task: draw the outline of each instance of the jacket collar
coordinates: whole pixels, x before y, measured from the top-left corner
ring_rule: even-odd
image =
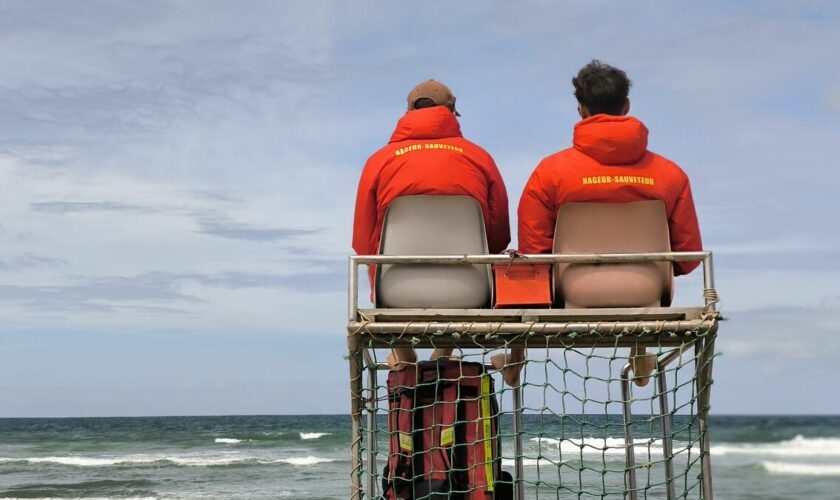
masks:
[[[391,143],[400,141],[416,139],[436,139],[448,137],[461,137],[462,135],[459,124],[454,114],[445,106],[437,106],[407,112],[398,122],[395,130],[390,139]]]
[[[574,130],[573,144],[576,149],[602,164],[611,165],[632,164],[640,160],[647,150],[648,130],[640,120],[627,116],[614,116],[603,114],[599,114],[587,118],[577,123]]]

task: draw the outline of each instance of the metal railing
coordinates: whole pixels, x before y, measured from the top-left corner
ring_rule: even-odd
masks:
[[[390,343],[377,341],[376,335],[403,334],[423,335],[431,331],[441,334],[458,332],[477,334],[493,332],[520,335],[537,332],[545,334],[594,332],[600,330],[612,332],[630,327],[655,328],[658,332],[687,329],[692,322],[683,320],[645,319],[645,313],[656,308],[640,308],[636,311],[641,319],[634,321],[598,320],[593,328],[593,321],[551,321],[551,309],[525,309],[521,321],[493,321],[500,315],[489,310],[443,310],[464,317],[469,317],[470,321],[439,321],[437,313],[442,310],[429,310],[429,318],[400,321],[377,322],[361,317],[359,305],[359,265],[418,264],[456,265],[524,263],[539,264],[599,264],[701,261],[703,266],[703,297],[702,316],[693,320],[698,324],[707,322],[709,335],[692,339],[696,353],[696,381],[698,393],[698,415],[701,434],[701,494],[704,499],[713,500],[711,463],[709,454],[708,407],[717,320],[717,296],[714,283],[712,252],[696,252],[621,253],[609,254],[549,254],[512,256],[504,255],[455,255],[437,256],[425,255],[405,256],[385,255],[351,256],[349,260],[348,287],[348,343],[350,363],[351,412],[353,436],[351,447],[351,498],[355,500],[362,497],[361,415],[365,402],[362,397],[364,364],[368,366],[369,386],[377,387],[376,371],[388,366],[374,363],[367,347],[393,347]],[[670,416],[668,409],[665,367],[684,353],[685,339],[674,341],[658,339],[659,345],[680,346],[660,356],[657,362],[656,387],[660,407],[667,496],[669,500],[676,498]],[[637,498],[632,428],[630,377],[631,366],[629,362],[621,371],[628,489],[627,496],[632,500]],[[521,433],[522,387],[518,385],[513,392],[514,411],[513,415],[515,462],[514,492],[516,500],[524,500],[524,493]],[[368,404],[368,469],[376,469],[376,415],[378,408],[375,396]],[[376,491],[375,477],[370,476],[367,487],[370,494]],[[508,338],[503,345],[518,347],[517,338]],[[587,309],[588,315],[596,317],[599,309]],[[567,347],[570,342],[566,338],[555,347]],[[587,339],[579,337],[575,344],[585,346]],[[451,345],[458,346],[458,340],[451,340]],[[548,320],[534,321],[544,315]],[[421,341],[417,346],[428,346]],[[363,346],[362,336],[368,344]]]

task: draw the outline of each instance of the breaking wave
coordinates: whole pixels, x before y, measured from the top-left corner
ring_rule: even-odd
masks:
[[[318,439],[324,436],[330,435],[333,433],[325,432],[300,432],[300,440],[307,440]]]
[[[539,448],[552,450],[559,448],[559,452],[570,455],[562,458],[571,458],[576,455],[609,455],[624,456],[626,447],[624,438],[616,438],[612,437],[602,438],[591,437],[580,439],[568,439],[560,440],[552,438],[537,437],[531,439]],[[633,439],[633,446],[637,454],[663,455],[662,441],[658,439]],[[699,453],[699,448],[687,449],[687,443],[675,442],[673,444],[673,451],[675,455],[689,451],[693,453]]]
[[[710,451],[713,456],[736,455],[752,455],[782,457],[840,457],[840,438],[808,438],[798,435],[792,439],[783,441],[764,443],[723,443],[711,446]],[[551,450],[559,449],[563,454],[576,455],[623,455],[625,451],[625,439],[612,437],[602,438],[565,439],[561,440],[544,437],[536,437],[531,439],[539,448]],[[662,439],[634,439],[633,445],[637,454],[663,455]],[[676,441],[672,444],[674,455],[689,452],[693,454],[700,452],[696,445],[689,450],[688,443]]]
[[[840,457],[840,438],[807,438],[797,434],[793,439],[770,443],[726,443],[711,446],[710,450],[713,455],[754,455],[784,457]]]
[[[326,458],[311,456],[305,457],[299,457],[279,459],[275,462],[285,463],[291,465],[299,466],[316,465],[316,464],[334,462],[339,459]]]
[[[761,464],[767,472],[774,475],[820,476],[840,476],[840,464],[833,465],[821,464],[805,464],[781,462],[770,462],[766,461]]]
[[[553,460],[548,458],[542,458],[538,459],[530,458],[522,458],[523,466],[531,467],[535,466],[546,467],[550,467],[559,465],[560,461]],[[502,466],[507,467],[511,467],[515,466],[515,459],[502,459]]]
[[[280,458],[274,458],[243,456],[217,457],[199,456],[167,456],[145,455],[129,455],[114,457],[92,457],[70,456],[32,457],[22,458],[0,457],[0,464],[7,463],[32,464],[51,464],[75,467],[143,466],[153,465],[157,466],[167,464],[176,466],[193,467],[208,467],[238,465],[259,465],[284,464],[299,466],[305,466],[338,461],[338,459],[312,456]]]
[[[241,439],[231,438],[216,438],[214,443],[229,444],[235,444],[240,443],[243,441]]]

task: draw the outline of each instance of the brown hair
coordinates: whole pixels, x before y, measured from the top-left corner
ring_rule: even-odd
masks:
[[[624,71],[604,63],[594,58],[590,63],[581,68],[576,77],[572,78],[572,83],[575,89],[574,94],[580,104],[584,106],[592,115],[598,114],[621,115],[632,84]]]

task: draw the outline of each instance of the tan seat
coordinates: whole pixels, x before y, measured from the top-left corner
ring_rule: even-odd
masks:
[[[569,203],[560,207],[555,228],[554,253],[621,253],[670,252],[669,232],[664,202],[657,200],[628,203]],[[646,263],[594,264],[557,264],[554,269],[554,304],[568,308],[615,307],[657,307],[670,305],[673,294],[673,271],[671,262],[652,262]]]
[[[389,206],[384,220],[379,253],[385,255],[443,255],[488,254],[488,248],[482,210],[476,199],[464,196],[406,196],[396,198]],[[382,265],[377,268],[375,288],[377,307],[402,308],[473,308],[489,306],[491,298],[491,278],[489,265]]]

